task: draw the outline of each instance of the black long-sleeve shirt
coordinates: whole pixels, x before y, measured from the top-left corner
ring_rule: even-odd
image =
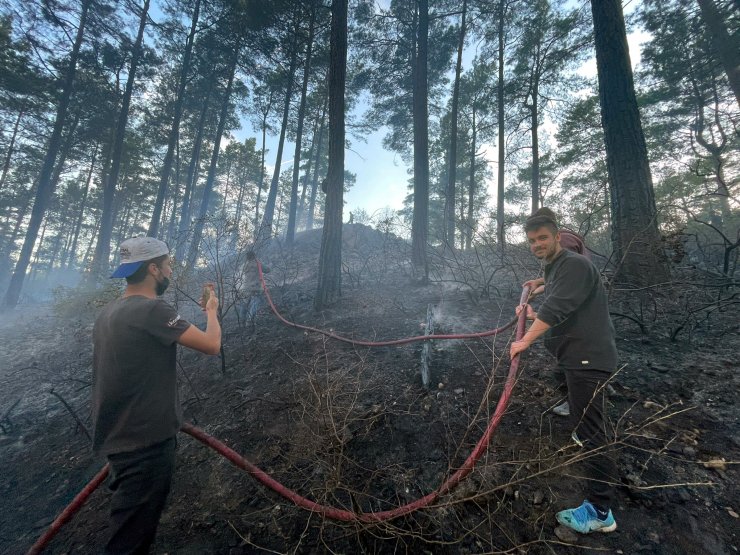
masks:
[[[587,258],[564,249],[545,268],[545,285],[544,300],[538,312],[538,318],[552,327],[545,336],[545,347],[556,357],[559,366],[566,369],[587,368],[614,371],[618,362],[614,328],[609,316],[606,292],[597,269]]]

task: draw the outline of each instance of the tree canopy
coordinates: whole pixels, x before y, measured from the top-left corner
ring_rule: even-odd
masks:
[[[297,232],[342,221],[345,201],[340,194],[355,178],[337,158],[345,149],[361,149],[367,135],[380,131],[383,141],[366,148],[392,150],[408,166],[407,205],[393,207],[406,222],[418,279],[428,279],[428,249],[472,250],[480,243],[520,243],[522,219],[541,204],[553,207],[566,225],[583,233],[604,255],[616,275],[633,284],[644,285],[671,278],[664,253],[666,237],[682,233],[706,268],[732,278],[737,266],[740,174],[737,58],[740,30],[737,3],[726,0],[644,0],[630,8],[629,22],[614,1],[575,5],[557,0],[499,1],[356,0],[347,4],[346,60],[332,59],[332,28],[340,2],[324,0],[227,2],[219,0],[7,0],[0,5],[0,275],[8,309],[21,301],[25,282],[81,270],[93,284],[115,264],[115,244],[127,236],[146,233],[168,240],[180,261],[198,265],[200,241],[225,221],[233,230],[232,248],[283,236],[291,244]],[[337,62],[343,65],[342,110],[347,129],[339,147],[332,92]],[[635,29],[644,33],[634,73],[637,43],[626,40]]]

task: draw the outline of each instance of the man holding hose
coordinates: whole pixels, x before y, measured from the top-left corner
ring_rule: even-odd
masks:
[[[559,243],[562,248],[575,252],[591,260],[591,256],[583,238],[577,233],[568,229],[559,227],[560,239]],[[530,287],[530,301],[544,292],[544,277],[526,281],[523,285]],[[566,378],[561,367],[556,367],[554,374],[558,392],[563,394],[567,394],[567,387]],[[553,408],[552,412],[558,416],[568,417],[570,414],[570,406],[566,396],[565,400]],[[532,216],[544,216],[551,219],[555,223],[557,220],[555,213],[548,208],[542,207],[532,214]]]
[[[220,352],[221,331],[217,316],[218,300],[211,284],[204,295],[207,324],[205,332],[183,320],[173,307],[160,298],[168,286],[172,272],[169,249],[165,243],[150,237],[137,237],[123,242],[120,247],[120,265],[110,277],[127,279],[127,285],[123,296],[105,306],[94,325],[93,380],[92,399],[93,451],[106,456],[111,470],[110,488],[113,492],[110,513],[110,537],[105,549],[106,554],[140,554],[149,552],[169,490],[174,467],[175,437],[181,425],[182,416],[178,396],[176,368],[177,343],[203,353],[214,355]]]
[[[528,304],[517,307],[517,314],[526,307],[527,317],[534,322],[521,340],[512,343],[509,354],[512,358],[524,351],[540,336],[545,335],[545,347],[556,357],[558,366],[563,370],[567,381],[570,412],[575,434],[586,448],[593,451],[585,455],[585,469],[589,484],[588,497],[579,507],[558,512],[556,516],[560,523],[580,533],[610,532],[616,529],[616,523],[610,509],[614,493],[611,483],[618,480],[614,460],[606,450],[608,441],[605,427],[606,397],[606,384],[617,365],[617,354],[614,329],[609,316],[606,292],[597,269],[587,258],[561,247],[557,222],[550,216],[536,213],[525,222],[525,230],[532,253],[545,263],[544,301],[536,314]]]

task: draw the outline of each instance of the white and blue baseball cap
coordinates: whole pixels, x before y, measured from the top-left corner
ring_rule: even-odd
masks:
[[[164,242],[152,237],[135,237],[122,242],[120,246],[120,264],[110,277],[113,278],[124,278],[130,276],[138,270],[144,262],[163,255],[169,254],[169,247]]]

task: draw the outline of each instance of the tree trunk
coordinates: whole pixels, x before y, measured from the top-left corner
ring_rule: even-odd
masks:
[[[236,179],[237,180],[238,192],[234,220],[234,226],[236,231],[233,236],[232,241],[232,245],[235,246],[237,237],[240,233],[240,223],[242,216],[246,185],[246,173],[244,169],[244,155],[242,151],[239,156],[239,162],[238,167],[241,167],[241,172],[237,172]]]
[[[341,295],[342,214],[343,203],[345,130],[345,89],[347,54],[347,24],[348,0],[333,0],[331,9],[332,15],[330,41],[329,104],[329,164],[327,178],[326,203],[318,272],[318,285],[314,303],[315,309],[320,309],[337,302]]]
[[[302,181],[301,195],[298,205],[298,214],[296,226],[299,228],[303,225],[305,225],[305,206],[306,196],[308,189],[308,181],[312,170],[316,145],[319,121],[318,117],[314,119],[311,144],[309,148],[307,159],[307,164]]]
[[[26,195],[19,195],[15,201],[16,204],[21,203],[18,207],[14,226],[9,238],[3,247],[2,254],[0,254],[0,280],[5,278],[6,274],[10,273],[10,255],[15,251],[15,243],[19,235],[20,229],[29,207],[30,203],[30,197],[33,191],[29,191]]]
[[[272,226],[279,184],[281,166],[286,130],[287,130],[290,105],[297,62],[297,46],[298,24],[298,17],[296,16],[290,62],[287,80],[282,123],[273,175],[266,205],[261,224],[256,237],[257,243],[266,239],[272,234]]]
[[[312,5],[309,26],[309,34],[305,61],[300,104],[297,127],[291,193],[288,221],[286,236],[286,242],[289,246],[293,244],[295,234],[298,199],[298,182],[300,167],[302,140],[306,103],[307,92],[311,66],[311,60],[314,35],[314,27],[316,11],[315,5]]]
[[[448,159],[449,163],[448,178],[445,199],[445,209],[444,214],[447,245],[454,248],[455,212],[455,199],[457,160],[458,126],[459,96],[462,61],[466,29],[466,22],[467,0],[463,0],[460,34],[459,34],[457,55],[450,121],[450,143]]]
[[[177,142],[185,95],[185,90],[190,64],[191,55],[199,16],[201,0],[196,0],[190,31],[186,43],[181,70],[179,78],[177,95],[175,103],[173,120],[168,139],[168,145],[164,160],[155,204],[147,235],[151,237],[157,237],[160,223],[163,202],[166,194],[175,148]]]
[[[80,116],[78,112],[69,127],[64,141],[58,152],[58,159],[52,174],[51,183],[51,188],[52,192],[56,191],[58,185],[67,159],[74,143],[74,134],[79,122]]]
[[[61,143],[62,133],[71,97],[78,60],[91,0],[83,0],[77,32],[70,58],[69,64],[65,73],[60,99],[58,105],[53,129],[39,176],[36,196],[22,249],[3,301],[3,309],[11,309],[17,306],[34,245],[52,193],[52,185],[51,178],[55,160]]]
[[[506,0],[499,0],[498,41],[498,75],[497,92],[498,114],[498,162],[497,185],[497,237],[500,251],[503,252],[505,245],[505,226],[504,222],[505,212],[505,203],[504,198],[505,188],[504,184],[505,172],[505,121],[504,98],[504,48],[505,44],[504,37],[506,4]]]
[[[696,104],[694,123],[692,127],[692,133],[697,143],[708,152],[717,189],[716,194],[720,205],[721,221],[716,224],[722,233],[725,233],[732,219],[732,212],[729,201],[730,197],[730,191],[724,176],[724,169],[726,162],[723,155],[727,141],[726,135],[720,123],[719,115],[721,108],[716,83],[713,79],[713,103],[714,121],[717,131],[710,128],[708,133],[705,117],[705,111],[707,107],[707,102],[696,80],[692,78],[691,82]],[[695,149],[692,143],[692,149],[699,158],[706,158]]]
[[[328,94],[324,103],[319,130],[319,135],[315,159],[314,167],[308,211],[306,217],[306,230],[313,229],[316,199],[318,190],[319,172],[320,172],[323,141],[325,126],[325,121],[329,99]]]
[[[259,231],[259,226],[260,222],[259,213],[261,199],[261,195],[264,185],[265,175],[266,169],[265,164],[266,142],[267,119],[272,109],[273,99],[273,89],[270,89],[267,105],[261,108],[262,122],[261,128],[262,134],[261,162],[260,171],[260,177],[257,191],[257,195],[255,207],[255,216],[253,224],[253,232],[255,239]]]
[[[193,148],[187,173],[176,242],[176,249],[175,260],[182,261],[184,256],[191,225],[190,218],[191,204],[199,172],[199,167],[205,123],[211,96],[213,83],[213,76],[211,76],[196,128],[196,136],[193,144]]]
[[[428,0],[418,0],[418,22],[417,41],[414,58],[413,101],[413,125],[414,143],[413,147],[414,163],[414,206],[412,224],[412,262],[418,270],[423,271],[423,282],[428,281],[427,240],[428,236],[429,174],[428,141],[428,49],[429,7]]]
[[[100,218],[99,214],[95,219],[94,225],[92,227],[93,231],[87,248],[82,258],[82,262],[81,266],[84,267],[88,266],[88,260],[90,265],[92,262],[91,257],[94,256],[93,249],[96,242],[97,235],[99,228]]]
[[[33,280],[38,271],[38,264],[41,250],[43,245],[48,224],[48,219],[45,219],[42,228],[40,237],[35,252],[33,260],[31,264],[31,270],[29,280]]]
[[[0,175],[0,190],[1,190],[9,170],[15,143],[17,137],[19,125],[23,115],[24,115],[24,111],[22,108],[19,112],[14,125],[13,130],[3,166],[2,172]]]
[[[476,107],[474,102],[472,109],[472,133],[470,157],[470,170],[468,194],[468,203],[467,226],[466,242],[465,247],[468,251],[472,246],[472,239],[473,231],[475,227],[473,218],[474,214],[474,204],[476,185],[476,162],[477,140],[476,115]]]
[[[62,270],[66,270],[68,265],[67,261],[69,260],[70,256],[70,251],[73,240],[74,228],[74,222],[69,222],[70,226],[69,230],[65,229],[65,233],[64,244],[62,250],[62,255],[60,260],[59,269]]]
[[[265,158],[267,119],[267,113],[263,114],[262,127],[262,141],[261,156],[260,177],[257,190],[257,196],[255,206],[254,233],[255,238],[258,232],[259,216],[259,211],[261,199],[261,195],[263,188],[266,168],[265,167]]]
[[[199,217],[197,218],[188,254],[186,267],[191,270],[195,265],[198,251],[208,210],[211,195],[215,179],[220,148],[220,144],[224,130],[226,121],[228,115],[229,101],[233,85],[239,52],[239,46],[235,47],[228,78],[228,83],[223,98],[213,149],[207,180],[205,185],[199,210]]]
[[[71,246],[67,258],[63,263],[63,265],[67,270],[73,267],[76,261],[76,254],[78,246],[78,241],[88,197],[97,155],[99,145],[96,144],[92,156],[90,166],[80,207],[76,220],[73,232],[73,237]]]
[[[171,243],[175,235],[176,224],[177,222],[178,204],[180,200],[180,186],[181,168],[180,145],[179,137],[178,136],[175,159],[175,182],[174,195],[172,209],[169,216],[168,227],[166,237],[168,243]]]
[[[738,105],[740,108],[740,48],[738,48],[738,44],[729,33],[723,17],[712,0],[697,0],[700,8],[702,19],[708,30],[714,45],[718,52],[720,60],[727,76]]]
[[[47,277],[50,275],[54,267],[54,265],[59,254],[62,249],[62,235],[61,230],[55,237],[53,241],[53,249],[47,265],[48,270]]]
[[[605,136],[605,146],[610,188],[612,216],[612,240],[618,263],[617,276],[620,280],[637,285],[661,283],[669,279],[669,271],[663,253],[657,224],[652,182],[645,141],[641,125],[634,88],[624,21],[620,0],[591,0],[593,18],[602,124]]]
[[[120,171],[123,154],[125,133],[128,118],[131,99],[138,65],[141,55],[144,32],[147,21],[150,0],[145,0],[141,11],[138,32],[132,51],[131,61],[121,108],[116,129],[116,135],[112,152],[111,167],[103,192],[103,209],[101,219],[101,225],[90,275],[93,280],[108,269],[110,254],[110,245],[113,227],[113,204]]]
[[[539,146],[538,133],[538,80],[535,78],[532,89],[532,103],[528,106],[531,115],[532,157],[532,175],[531,192],[532,196],[531,200],[532,214],[539,208],[540,186]]]
[[[227,216],[227,210],[229,190],[231,185],[232,177],[232,171],[233,163],[230,157],[226,163],[226,179],[224,185],[224,192],[222,196],[222,202],[221,209],[222,217],[226,222]]]

